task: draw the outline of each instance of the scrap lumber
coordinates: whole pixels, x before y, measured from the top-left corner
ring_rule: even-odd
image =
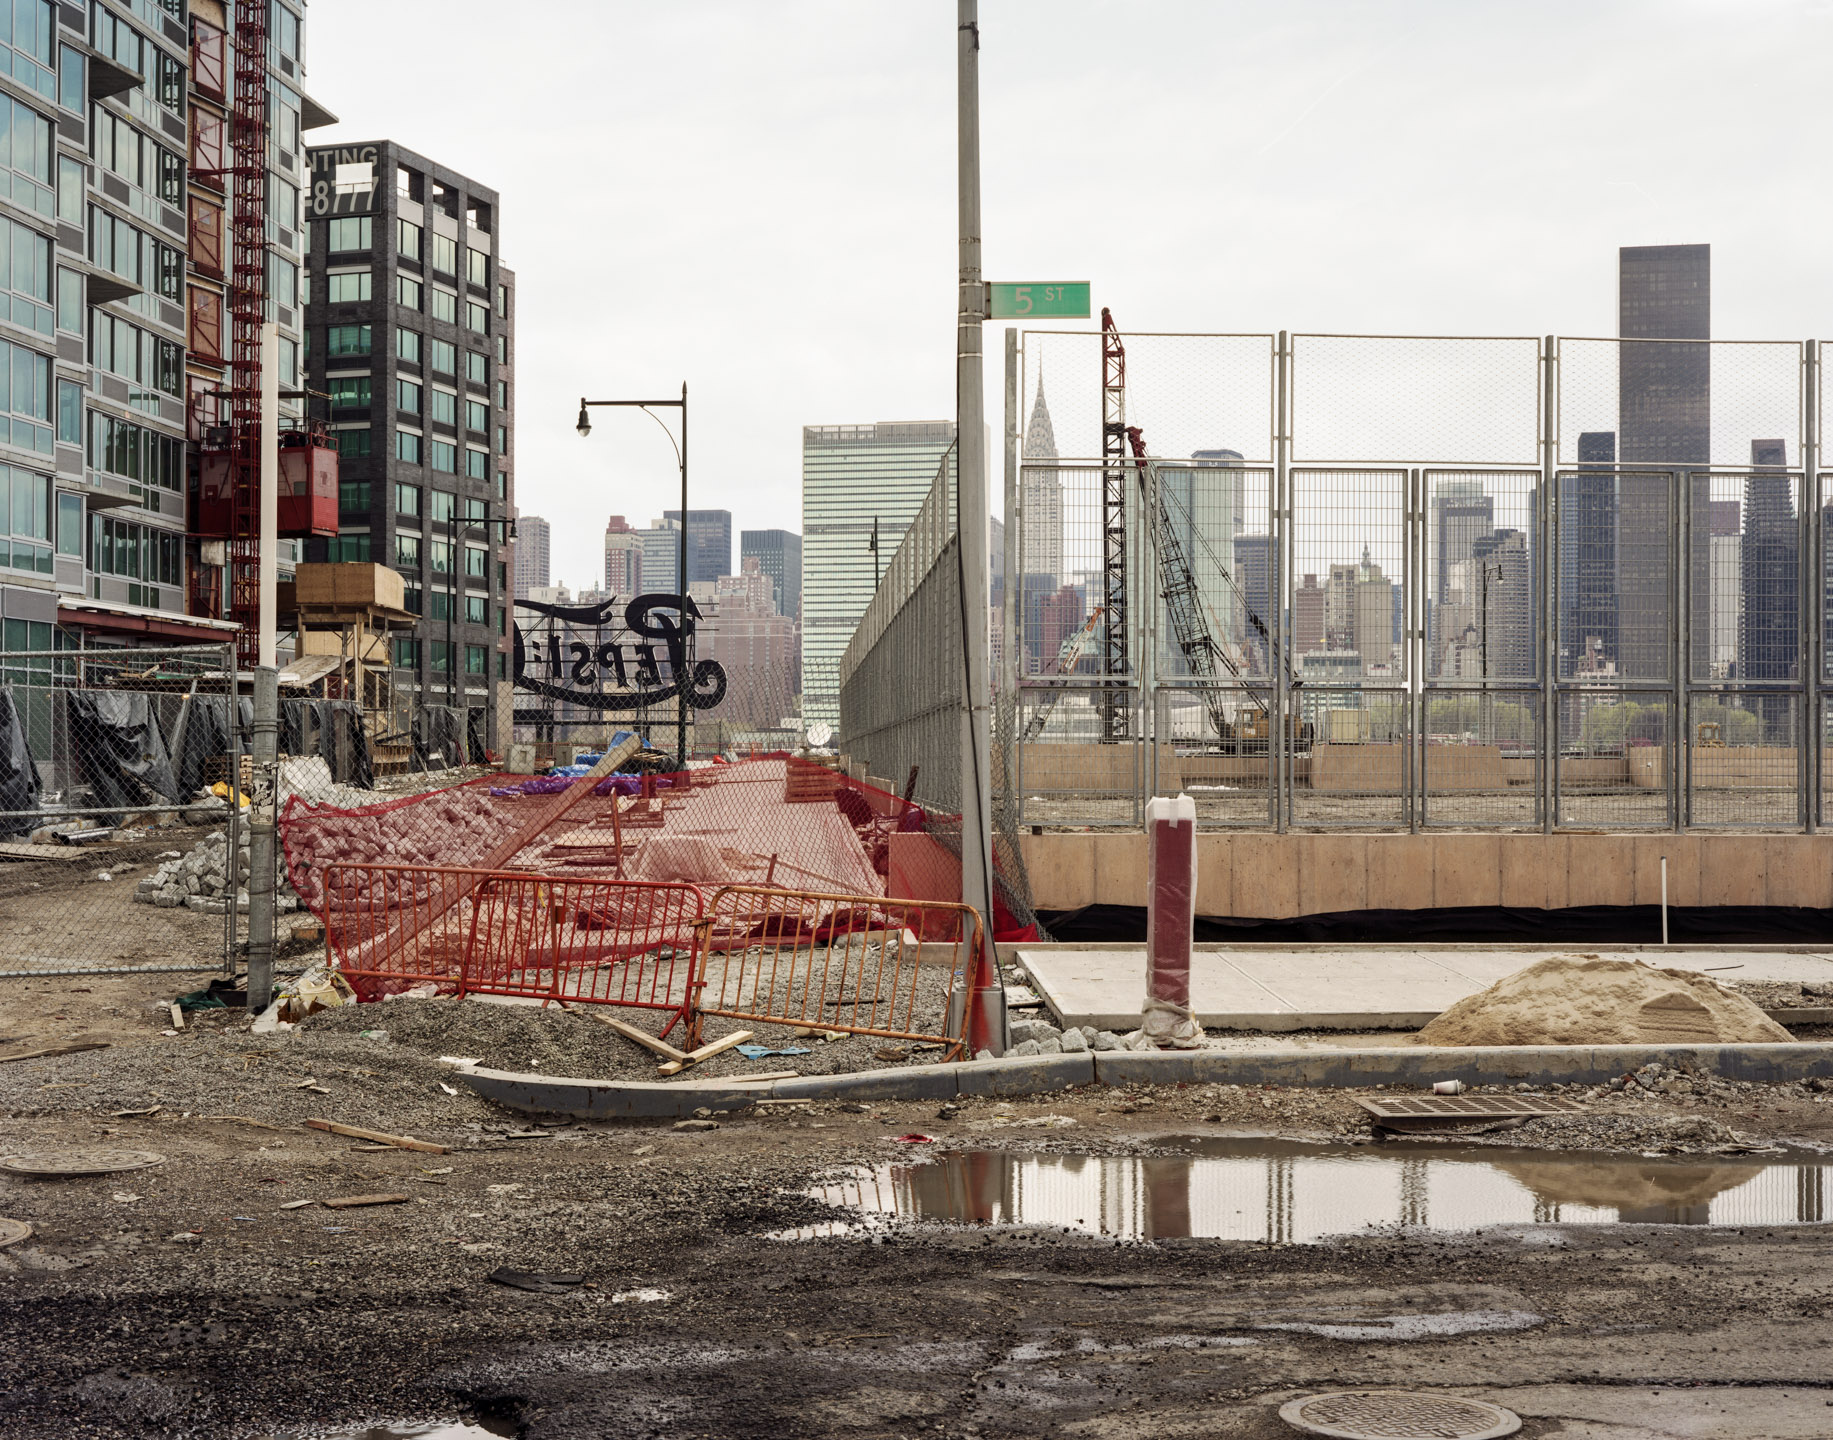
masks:
[[[753,1031],[741,1030],[689,1052],[677,1061],[670,1061],[658,1067],[659,1074],[672,1076],[691,1066],[701,1062],[747,1041],[752,1037]]]
[[[49,1057],[81,1052],[108,1047],[111,1042],[99,1041],[72,1042],[14,1054],[0,1056],[0,1063]]]
[[[451,1154],[449,1147],[408,1137],[397,1136],[318,1118],[309,1118],[304,1123],[307,1127],[345,1137],[366,1140],[379,1144],[434,1154]]]
[[[408,1203],[410,1196],[400,1193],[378,1193],[326,1199],[320,1202],[325,1208],[349,1208],[387,1204]]]

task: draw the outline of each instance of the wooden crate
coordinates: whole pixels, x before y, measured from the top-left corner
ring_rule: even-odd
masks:
[[[230,756],[218,755],[206,761],[204,772],[206,786],[230,782]],[[244,753],[240,757],[240,768],[241,782],[237,788],[245,793],[252,789],[254,782],[254,762],[251,754]]]
[[[839,777],[836,771],[824,767],[790,764],[785,775],[784,799],[786,803],[831,803],[839,782]]]

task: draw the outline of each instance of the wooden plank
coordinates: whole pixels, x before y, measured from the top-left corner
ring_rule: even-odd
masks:
[[[320,1202],[325,1208],[349,1208],[409,1202],[410,1196],[399,1193],[379,1193],[326,1199]]]
[[[652,1035],[613,1017],[601,1014],[594,1010],[569,1004],[565,1007],[569,1012],[586,1015],[641,1046],[671,1061],[687,1061],[687,1054]]]
[[[681,1060],[668,1062],[658,1067],[659,1073],[666,1076],[677,1074],[683,1069],[701,1062],[747,1041],[752,1037],[753,1031],[741,1030],[686,1054]]]
[[[88,858],[81,849],[67,846],[35,844],[23,842],[0,843],[0,859],[45,860],[69,863]]]
[[[381,1144],[428,1153],[445,1154],[452,1153],[448,1147],[407,1137],[397,1136],[318,1118],[311,1118],[304,1122],[307,1127],[346,1137],[367,1140]]]
[[[0,1055],[0,1063],[63,1055],[108,1047],[111,1042],[96,1041],[92,1042],[74,1042],[11,1055]]]

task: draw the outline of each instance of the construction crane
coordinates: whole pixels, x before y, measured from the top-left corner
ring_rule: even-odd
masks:
[[[1241,685],[1260,714],[1265,735],[1271,736],[1271,713],[1264,697],[1249,683],[1247,676],[1217,641],[1203,614],[1204,602],[1160,486],[1152,522],[1159,549],[1161,590],[1176,642],[1194,676],[1211,682],[1219,678],[1218,667]],[[1130,452],[1143,502],[1153,491],[1148,482],[1149,463],[1142,428],[1124,424],[1125,348],[1108,308],[1102,309],[1104,372],[1104,459],[1113,452],[1108,448],[1109,428],[1117,422],[1119,436]],[[1104,584],[1109,597],[1126,592],[1124,529],[1125,492],[1124,467],[1115,503],[1114,466],[1104,471],[1104,542],[1113,523],[1122,527],[1120,545],[1104,544]],[[1212,565],[1242,605],[1249,624],[1267,646],[1269,657],[1279,655],[1286,667],[1289,690],[1297,690],[1302,683],[1291,674],[1289,660],[1281,654],[1264,621],[1236,583],[1231,572],[1211,551],[1192,520],[1191,535],[1208,550]],[[1220,693],[1213,686],[1205,691],[1203,702],[1220,741],[1235,735]],[[1117,627],[1110,613],[1107,673],[1114,675],[1112,634]],[[1109,509],[1116,511],[1120,519],[1110,522]],[[1118,651],[1124,663],[1125,636]]]
[[[1104,613],[1103,607],[1097,606],[1077,631],[1065,638],[1060,647],[1055,663],[1055,674],[1059,677],[1071,676],[1092,639]],[[1050,687],[1040,707],[1027,723],[1022,735],[1023,742],[1032,743],[1041,735],[1063,692],[1065,681],[1060,679],[1058,684]]]

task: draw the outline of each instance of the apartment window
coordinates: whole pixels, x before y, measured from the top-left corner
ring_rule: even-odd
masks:
[[[7,69],[15,80],[49,97],[56,91],[56,78],[49,69],[52,59],[55,28],[54,7],[43,0],[20,0],[8,9],[13,12],[0,19],[0,40],[11,47],[12,55],[0,59],[9,62]]]
[[[469,283],[482,287],[488,285],[488,275],[489,257],[487,252],[467,247],[466,254],[466,278]]]
[[[372,555],[371,534],[365,533],[342,535],[329,538],[327,545],[327,559],[334,563],[370,562]]]
[[[368,301],[372,298],[373,276],[371,270],[337,271],[328,273],[326,283],[326,299],[330,304]]]
[[[402,462],[418,465],[422,463],[422,436],[408,431],[396,430],[396,458]]]
[[[506,286],[498,285],[496,289],[496,309],[499,317],[507,318],[508,308],[508,294]]]
[[[56,552],[60,555],[81,558],[83,551],[84,525],[84,504],[81,495],[60,491],[56,496],[57,510]]]
[[[332,408],[337,409],[369,406],[372,402],[372,376],[358,375],[330,377],[327,382]]]
[[[508,382],[499,379],[496,386],[496,402],[497,408],[507,411],[510,407]]]
[[[498,334],[496,341],[496,357],[499,364],[508,364],[508,340],[506,335]]]
[[[422,386],[416,382],[397,378],[395,402],[397,409],[408,414],[419,415],[422,409]]]
[[[465,548],[465,575],[470,578],[483,579],[488,576],[488,552],[486,548],[468,545]]]
[[[465,454],[465,475],[472,480],[486,481],[489,477],[489,458],[488,451],[467,447]]]
[[[333,434],[340,457],[349,458],[368,457],[372,452],[372,433],[368,428],[335,430]]]
[[[397,338],[396,353],[398,359],[416,365],[420,364],[422,356],[422,337],[418,332],[405,329],[396,329]]]
[[[281,389],[299,389],[299,345],[297,341],[285,336],[279,336],[277,346]]]
[[[393,642],[394,654],[394,666],[401,669],[418,670],[420,663],[420,643],[417,639],[408,637],[396,637]]]
[[[430,291],[428,311],[434,318],[456,324],[457,316],[457,294],[440,286],[433,286]]]
[[[452,444],[435,438],[430,440],[428,447],[430,468],[441,473],[455,474],[457,467],[456,447]]]
[[[454,647],[451,642],[434,640],[429,642],[431,662],[430,667],[432,672],[439,674],[449,674],[452,668],[452,655]]]
[[[505,607],[498,607],[496,611],[497,621],[497,632],[499,636],[507,636],[507,624],[508,612]]]
[[[81,223],[85,204],[86,166],[79,158],[59,155],[57,162],[57,178],[56,211],[58,219],[74,224]]]
[[[157,97],[160,105],[177,115],[182,116],[185,111],[185,67],[180,61],[160,51],[157,60],[156,70],[157,82]]]
[[[462,518],[467,525],[486,523],[488,518],[487,504],[483,499],[475,497],[467,497],[462,500]]]
[[[9,438],[14,445],[48,454],[53,453],[51,359],[23,347],[0,341],[0,442]]]
[[[367,481],[339,481],[339,512],[367,512],[371,505],[371,483]]]
[[[404,220],[398,220],[397,250],[401,258],[417,261],[422,260],[422,246],[423,232],[420,226]]]
[[[488,359],[483,353],[468,351],[465,358],[466,381],[485,386],[488,382]]]
[[[399,517],[413,517],[417,519],[421,513],[421,487],[403,483],[397,483],[395,489],[395,502],[396,512]]]
[[[96,573],[173,586],[182,583],[183,534],[161,530],[102,515],[91,516],[91,547],[87,566]],[[19,545],[15,538],[13,560],[14,568],[26,568],[19,563]],[[43,570],[49,572],[49,552],[46,548]],[[15,525],[17,521],[18,489],[14,493]],[[14,469],[15,486],[21,472]]]
[[[50,239],[20,224],[0,218],[0,293],[0,307],[0,319],[10,319],[14,324],[49,335],[54,327],[54,313],[51,307],[54,280]],[[81,332],[80,299],[75,330]]]
[[[500,651],[497,656],[497,679],[503,680],[508,678],[508,656]]]
[[[496,431],[496,450],[499,455],[507,455],[509,442],[509,435],[508,428],[504,426],[497,426]]]
[[[432,571],[437,574],[452,574],[454,560],[453,546],[450,542],[434,540],[430,544]]]
[[[298,269],[294,263],[271,251],[268,257],[268,269],[270,317],[273,303],[294,307],[298,302]]]
[[[436,386],[431,388],[429,418],[435,422],[456,426],[457,412],[457,393]]]
[[[466,426],[469,431],[484,434],[489,434],[489,406],[482,402],[467,400],[465,405],[466,417]]]
[[[179,299],[184,260],[182,253],[142,232],[127,222],[91,205],[88,212],[86,248],[89,259],[105,270],[147,291],[155,291],[165,299]]]
[[[465,674],[482,676],[487,674],[487,648],[481,645],[467,644],[465,648]]]
[[[160,434],[140,425],[91,410],[88,414],[89,443],[87,461],[90,468],[180,493],[184,484],[183,441]]]
[[[307,270],[301,274],[299,298],[301,306],[309,306],[311,302],[311,272]]]
[[[0,466],[0,494],[7,497],[7,506],[0,512],[0,550],[0,563],[19,570],[48,574],[52,572],[51,524],[52,482],[50,477],[16,467]]]
[[[431,239],[431,267],[437,273],[456,276],[457,272],[456,256],[457,244],[455,238],[435,232]]]
[[[415,310],[421,310],[423,288],[421,283],[401,274],[397,279],[397,301],[404,307]]]
[[[423,614],[423,591],[417,586],[404,586],[403,608],[412,614],[419,615]]]
[[[271,42],[283,57],[296,61],[300,58],[301,26],[300,17],[284,6],[275,4],[270,7],[272,29],[270,37]]]
[[[434,488],[431,492],[431,520],[436,523],[451,523],[457,514],[457,495],[452,492]]]
[[[83,386],[81,382],[59,379],[58,383],[58,442],[81,446],[83,439]]]
[[[496,568],[496,588],[500,591],[507,591],[508,587],[507,570],[507,562],[498,561]]]
[[[183,161],[121,117],[97,104],[91,106],[91,156],[104,168],[131,185],[170,204],[182,204],[184,186]],[[14,138],[14,161],[18,164],[18,138]],[[48,184],[50,178],[47,160],[43,181]]]
[[[134,382],[143,388],[176,397],[182,393],[183,347],[175,342],[162,339],[120,318],[92,308],[90,317],[89,360],[91,365]]]
[[[432,337],[429,341],[429,369],[440,374],[451,375],[456,373],[456,347],[451,343]]]
[[[478,334],[487,334],[489,327],[489,310],[487,305],[467,300],[466,307],[467,328]]]
[[[465,622],[482,625],[487,623],[488,602],[486,596],[465,595]]]
[[[404,569],[418,570],[421,563],[421,541],[419,537],[397,534],[395,544],[395,567]]]
[[[88,103],[86,58],[82,53],[67,46],[60,47],[58,102],[61,108],[82,114],[86,109]]]
[[[506,472],[498,471],[496,475],[496,498],[501,501],[506,501],[508,485],[508,476]]]
[[[332,359],[370,356],[372,349],[372,327],[368,324],[330,326],[327,332],[327,356]]]
[[[372,247],[372,216],[334,218],[325,222],[326,250],[331,254],[369,251]]]
[[[452,598],[448,590],[433,590],[426,595],[427,610],[424,618],[437,622],[449,621],[452,617]]]

